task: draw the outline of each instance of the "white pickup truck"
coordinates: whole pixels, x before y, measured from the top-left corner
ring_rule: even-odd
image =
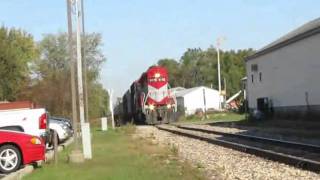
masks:
[[[47,114],[45,109],[41,108],[37,109],[18,109],[4,110],[0,110],[0,129],[14,130],[19,131],[26,132],[24,133],[44,138],[42,139],[47,140],[48,124],[48,119]]]

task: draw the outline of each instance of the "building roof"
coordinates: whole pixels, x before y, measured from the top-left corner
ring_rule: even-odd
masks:
[[[246,61],[253,59],[260,56],[276,50],[283,47],[301,40],[314,35],[320,33],[320,18],[318,18],[316,19],[311,21],[305,24],[294,30],[283,36],[277,40],[264,47],[259,50],[254,54],[246,58]]]
[[[201,89],[205,88],[208,89],[215,91],[218,91],[214,89],[212,89],[204,86],[201,86],[197,87],[186,89],[185,90],[177,91],[175,95],[177,96],[175,97],[181,97],[185,96],[185,95],[198,90]]]
[[[170,88],[171,91],[176,91],[174,92],[185,90],[187,88],[181,87],[173,87],[175,88]]]

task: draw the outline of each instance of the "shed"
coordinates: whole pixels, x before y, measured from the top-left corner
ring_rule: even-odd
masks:
[[[212,110],[219,110],[219,91],[207,87],[201,86],[200,87],[196,87],[188,89],[177,91],[175,94],[177,99],[177,103],[178,109],[182,109],[184,110],[186,115],[190,115],[195,113],[197,109],[201,109],[204,111],[209,109]],[[224,96],[220,96],[220,101],[222,104],[223,97]]]

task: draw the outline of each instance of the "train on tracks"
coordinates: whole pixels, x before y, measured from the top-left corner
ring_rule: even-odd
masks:
[[[176,120],[175,115],[177,110],[177,106],[176,99],[173,93],[170,91],[169,78],[166,68],[159,66],[151,66],[148,70],[141,75],[139,79],[133,82],[130,87],[125,93],[122,98],[122,102],[118,104],[118,108],[121,108],[121,124],[128,122],[133,122],[137,124],[159,124],[170,123]]]

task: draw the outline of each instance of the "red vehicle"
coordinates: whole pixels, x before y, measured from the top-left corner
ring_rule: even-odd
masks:
[[[0,172],[6,174],[14,171],[18,169],[22,165],[33,163],[41,160],[45,160],[45,146],[44,142],[41,138],[29,135],[21,132],[2,130],[0,130]]]
[[[138,123],[155,124],[168,123],[172,122],[176,118],[174,118],[176,110],[176,100],[174,96],[170,93],[168,79],[168,75],[167,71],[164,67],[158,66],[151,66],[147,71],[143,73],[139,79],[132,84],[130,88],[123,97],[123,111],[126,119],[134,119],[134,121]]]

